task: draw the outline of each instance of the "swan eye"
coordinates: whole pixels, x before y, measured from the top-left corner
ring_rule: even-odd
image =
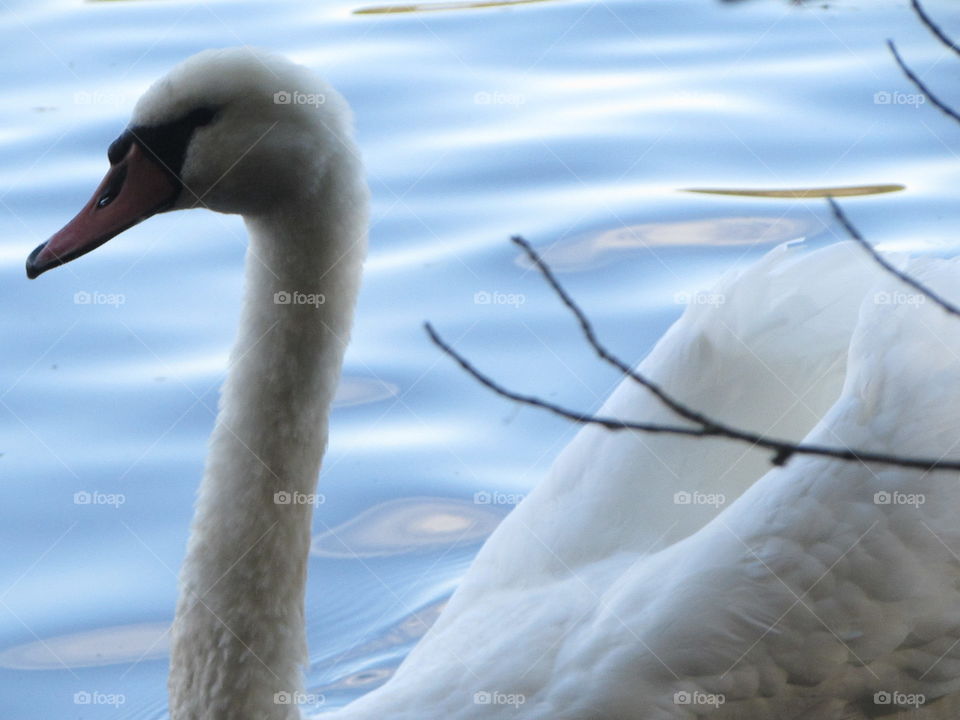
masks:
[[[96,208],[101,209],[109,205],[119,194],[125,181],[128,168],[124,165],[117,169],[112,176],[110,181],[103,193],[98,199],[96,203]]]

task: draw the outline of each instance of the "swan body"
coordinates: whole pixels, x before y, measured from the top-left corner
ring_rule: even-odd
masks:
[[[956,472],[925,473],[799,456],[772,470],[768,455],[730,441],[614,433],[586,426],[558,458],[550,473],[489,538],[436,624],[385,685],[324,719],[520,718],[526,720],[845,719],[876,717],[914,706],[923,718],[955,718],[960,678],[960,489]],[[276,502],[279,493],[313,494],[326,441],[328,414],[349,332],[366,240],[367,197],[343,99],[308,71],[264,52],[236,49],[200,53],[157,82],[138,103],[130,127],[110,148],[111,168],[87,207],[27,259],[31,278],[80,256],[153,213],[196,206],[243,215],[250,235],[241,323],[197,501],[174,626],[169,691],[172,720],[295,720],[300,711],[286,699],[300,691],[306,655],[303,605],[312,505]],[[931,303],[878,303],[903,291],[849,243],[810,252],[780,246],[750,268],[724,277],[713,293],[722,303],[690,306],[641,365],[642,371],[694,408],[749,429],[798,440],[890,452],[955,457],[960,417],[960,329]],[[606,403],[602,413],[628,419],[679,422],[645,391],[626,380]],[[907,269],[949,296],[960,268],[956,261],[914,260]],[[323,103],[277,103],[276,92],[323,97]],[[320,305],[281,302],[295,293],[325,297]]]
[[[560,455],[550,473],[490,536],[438,621],[386,684],[330,718],[413,718],[424,706],[447,718],[806,718],[817,720],[867,718],[913,708],[917,717],[956,718],[960,685],[960,531],[954,511],[960,498],[957,472],[909,472],[799,456],[771,471],[768,455],[729,441],[619,434],[586,427]],[[849,242],[807,254],[784,245],[710,291],[726,301],[717,307],[691,306],[639,368],[686,403],[713,416],[793,440],[937,457],[960,455],[960,327],[936,307],[882,302],[905,293]],[[599,413],[629,419],[677,421],[641,388],[626,380]],[[960,270],[957,260],[912,262],[908,271],[947,293]],[[725,498],[719,505],[676,504],[674,493]]]

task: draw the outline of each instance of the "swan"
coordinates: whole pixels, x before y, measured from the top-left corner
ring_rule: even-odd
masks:
[[[28,256],[27,273],[31,278],[85,254],[131,226],[158,212],[200,207],[243,216],[250,237],[245,272],[245,292],[239,334],[232,351],[196,505],[171,640],[170,715],[177,720],[282,719],[298,718],[296,705],[274,701],[301,691],[301,668],[307,660],[303,605],[313,503],[275,503],[278,492],[301,498],[313,494],[327,435],[327,419],[348,338],[366,244],[368,192],[351,132],[350,111],[341,96],[306,69],[269,53],[242,48],[203,52],[182,62],[140,97],[128,128],[108,147],[109,171],[78,215]],[[324,301],[297,303],[298,294]]]
[[[614,433],[585,426],[557,459],[549,473],[488,539],[437,622],[384,685],[323,719],[510,718],[529,720],[869,718],[915,708],[917,718],[954,718],[960,709],[960,485],[956,473],[907,471],[803,456],[771,469],[768,455],[731,441]],[[196,504],[172,633],[169,707],[172,720],[295,720],[306,656],[303,608],[312,505],[277,502],[278,493],[313,494],[326,442],[329,410],[347,344],[366,243],[368,195],[345,100],[310,71],[265,51],[237,48],[202,52],[174,68],[139,99],[129,126],[108,148],[109,170],[86,207],[26,260],[29,278],[79,257],[155,213],[198,207],[242,215],[250,234],[241,319]],[[639,367],[688,404],[726,421],[791,439],[956,458],[960,407],[960,327],[930,304],[882,302],[904,291],[848,242],[810,251],[786,245],[718,281],[711,304],[691,304]],[[625,380],[602,409],[625,419],[678,421],[639,387]],[[904,260],[907,270],[950,297],[960,267],[956,260]],[[297,293],[326,299],[320,304],[291,302]]]

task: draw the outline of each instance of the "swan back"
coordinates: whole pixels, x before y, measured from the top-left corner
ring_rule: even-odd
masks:
[[[853,243],[840,243],[811,253],[800,247],[780,246],[746,269],[731,271],[708,292],[714,304],[691,304],[638,368],[690,407],[738,427],[799,441],[838,397],[844,380],[850,336],[858,320],[861,297],[881,273]],[[548,475],[505,521],[480,553],[497,572],[478,580],[478,586],[509,585],[536,577],[550,578],[624,551],[651,553],[691,534],[723,510],[769,468],[770,453],[725,440],[614,432],[597,427],[585,427],[559,455]],[[623,381],[598,412],[605,416],[644,422],[684,423],[646,390],[630,380]],[[534,543],[523,556],[513,551],[519,536],[539,537],[545,545]]]
[[[657,539],[634,532],[649,481],[665,466],[678,467],[677,484],[729,471],[743,447],[706,448],[701,440],[666,446],[657,438],[607,435],[623,466],[600,464],[618,479],[560,461],[548,479],[492,535],[441,617],[387,684],[334,715],[338,718],[419,718],[423,706],[446,718],[650,718],[654,720],[772,718],[864,720],[922,706],[913,716],[939,720],[955,717],[960,703],[960,527],[955,519],[960,496],[956,472],[908,470],[799,455],[760,476],[743,474],[726,508],[674,543],[652,551]],[[732,348],[742,342],[763,365],[783,371],[782,378],[822,417],[805,432],[806,412],[785,426],[810,443],[952,459],[960,456],[960,323],[904,287],[842,244],[797,258],[781,248],[756,267],[720,285],[730,302],[711,313],[687,312],[641,367],[666,384],[686,374],[692,387],[670,387],[710,403],[706,409],[733,421],[744,407],[776,420],[788,410],[758,375],[759,396],[737,399],[752,388]],[[954,296],[960,260],[916,260],[905,269],[947,297]],[[656,411],[638,390],[629,408],[616,404],[626,391],[621,387],[608,404],[613,410]],[[616,494],[624,509],[593,499],[592,492]],[[733,384],[741,393],[708,394],[709,383],[721,388]],[[580,433],[578,453],[590,448],[588,433]],[[715,464],[699,466],[687,459],[705,455]],[[581,525],[580,512],[595,525]]]

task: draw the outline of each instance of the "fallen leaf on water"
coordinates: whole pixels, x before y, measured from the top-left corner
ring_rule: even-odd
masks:
[[[365,7],[353,11],[354,15],[409,13],[467,9],[501,7],[546,2],[551,0],[461,0],[463,1],[427,3],[419,3],[403,5],[390,5]]]
[[[895,184],[821,188],[769,189],[771,190],[690,188],[682,191],[692,193],[739,196],[779,198],[810,198],[845,197],[880,194],[905,190],[905,185]]]

